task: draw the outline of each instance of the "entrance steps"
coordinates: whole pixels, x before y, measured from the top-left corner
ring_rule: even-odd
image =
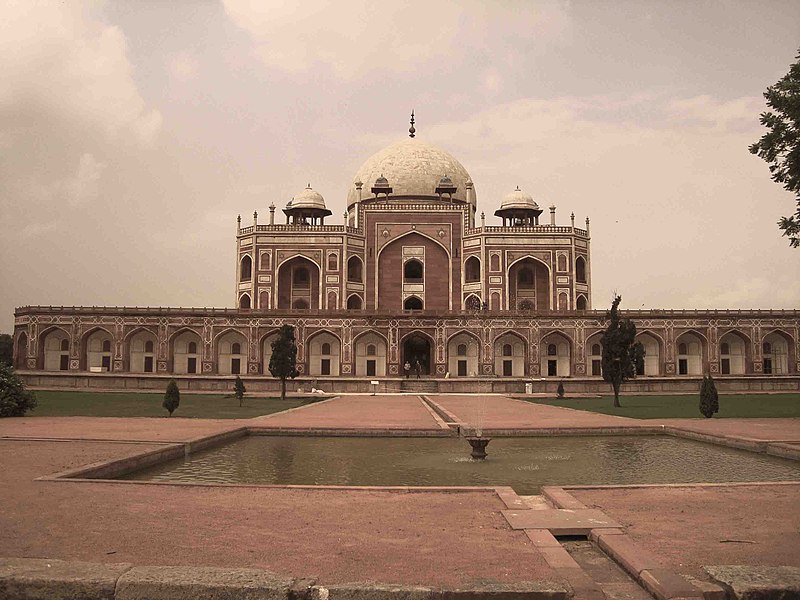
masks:
[[[439,389],[438,382],[434,380],[412,379],[403,379],[401,382],[401,391],[420,393],[438,393]]]

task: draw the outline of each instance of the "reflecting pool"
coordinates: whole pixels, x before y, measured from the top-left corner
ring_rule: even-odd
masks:
[[[619,436],[494,438],[488,446],[489,457],[483,461],[471,459],[469,443],[459,438],[393,438],[248,436],[234,442],[130,474],[125,479],[189,482],[224,483],[385,486],[401,485],[422,486],[470,486],[509,485],[522,495],[537,494],[543,485],[675,483],[800,480],[799,462],[667,436]]]

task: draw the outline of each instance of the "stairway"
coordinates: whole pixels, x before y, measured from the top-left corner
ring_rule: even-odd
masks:
[[[403,379],[401,382],[401,391],[407,392],[424,393],[438,393],[438,383],[436,380],[414,379]]]

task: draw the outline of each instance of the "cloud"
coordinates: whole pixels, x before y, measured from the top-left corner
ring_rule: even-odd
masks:
[[[76,206],[81,205],[96,199],[99,193],[99,182],[103,172],[107,165],[96,160],[92,154],[88,153],[84,153],[80,158],[79,164],[77,170],[74,175],[63,183],[63,190],[68,201],[71,206]]]
[[[12,2],[4,4],[3,17],[0,23],[0,126],[6,138],[15,128],[20,136],[39,125],[53,120],[70,122],[73,126],[97,129],[109,136],[131,134],[138,140],[151,141],[160,128],[160,117],[157,110],[146,107],[133,79],[133,69],[127,55],[127,42],[121,30],[104,22],[100,16],[83,5],[69,2]]]
[[[223,0],[225,11],[234,24],[247,32],[254,41],[256,55],[269,67],[290,73],[305,72],[319,66],[329,69],[341,79],[355,79],[373,71],[401,73],[413,73],[422,66],[437,69],[452,67],[466,54],[482,56],[491,42],[495,59],[512,61],[518,50],[535,43],[544,44],[569,28],[568,4],[561,2],[510,2],[501,11],[476,0],[427,2],[420,0],[404,2],[375,2],[371,0],[353,0],[346,2],[329,2],[325,0],[305,0],[301,2],[254,2],[250,0]],[[503,37],[486,38],[501,30]]]
[[[198,74],[199,66],[197,61],[191,53],[185,51],[179,53],[172,57],[169,63],[169,70],[172,77],[176,80],[182,82],[189,81],[196,78]]]

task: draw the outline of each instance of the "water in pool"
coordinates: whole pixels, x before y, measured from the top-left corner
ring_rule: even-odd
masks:
[[[380,438],[249,436],[223,446],[196,453],[187,458],[169,462],[128,475],[128,479],[187,482],[268,484],[414,486],[470,486],[509,485],[521,494],[537,494],[543,485],[629,484],[800,480],[800,462],[666,436],[553,437],[543,438],[494,438],[488,446],[489,456],[485,461],[471,460],[466,440],[454,438]]]

